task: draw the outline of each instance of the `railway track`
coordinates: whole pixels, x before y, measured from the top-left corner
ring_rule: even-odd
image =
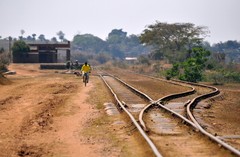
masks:
[[[240,157],[240,152],[218,138],[208,133],[198,124],[193,115],[192,112],[198,102],[205,98],[210,97],[219,93],[217,88],[205,86],[206,85],[191,84],[184,82],[158,80],[157,81],[162,81],[166,84],[174,86],[183,86],[184,90],[163,96],[159,99],[155,100],[144,93],[131,86],[120,79],[111,75],[104,75],[100,74],[101,77],[110,89],[117,100],[118,104],[129,116],[141,134],[149,144],[156,156],[208,156],[232,156],[231,152]],[[187,96],[188,101],[175,103],[177,102],[171,101],[175,99],[181,99],[185,100]],[[196,88],[202,88],[207,91],[201,92],[196,92]],[[216,143],[227,148],[225,149],[220,149]],[[213,142],[207,139],[209,138],[216,142]],[[186,150],[188,151],[182,151],[182,149]],[[149,79],[155,79],[154,77]],[[173,118],[173,114],[176,118]],[[183,121],[186,125],[183,125]],[[202,135],[206,135],[203,138]],[[154,97],[157,98],[156,94]],[[197,91],[202,91],[198,89]]]

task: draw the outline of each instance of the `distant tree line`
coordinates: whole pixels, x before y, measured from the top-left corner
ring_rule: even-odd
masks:
[[[199,46],[200,43],[203,47],[212,52],[211,56],[217,60],[215,61],[236,62],[240,62],[240,43],[236,41],[232,41],[230,40],[223,43],[222,42],[215,44],[211,45],[209,43],[204,41],[204,37],[206,37],[209,33],[208,27],[202,26],[196,26],[191,23],[173,23],[173,24],[158,22],[158,21],[154,24],[150,25],[139,35],[129,35],[121,29],[113,29],[108,35],[106,40],[102,40],[102,39],[91,34],[81,34],[75,35],[71,43],[73,51],[77,51],[80,53],[85,54],[85,58],[88,58],[95,54],[101,54],[101,56],[108,56],[111,58],[118,58],[122,59],[127,56],[128,57],[137,57],[143,55],[141,58],[145,57],[149,59],[158,60],[168,60],[170,63],[181,62],[185,60],[189,57],[191,50],[194,46]],[[21,36],[19,36],[19,39],[25,41],[57,42],[58,42],[57,37],[53,37],[50,39],[46,39],[44,34],[37,35],[34,33],[31,35],[24,37],[25,31],[20,29]],[[60,30],[56,34],[61,42],[68,41],[65,37],[65,33]],[[14,39],[15,42],[18,39]]]
[[[240,63],[240,42],[235,41],[231,40],[229,40],[225,42],[216,43],[218,44],[214,44],[208,49],[211,51],[215,53],[216,57],[221,59],[225,61],[227,63]]]
[[[240,62],[240,42],[231,40],[214,44],[212,46],[203,39],[210,33],[207,27],[203,26],[196,26],[191,23],[165,23],[157,21],[155,24],[150,25],[139,35],[129,35],[121,29],[114,29],[110,32],[105,40],[91,34],[76,34],[71,42],[72,58],[83,62],[87,60],[95,61],[99,63],[104,63],[110,60],[121,60],[127,57],[138,57],[140,63],[150,65],[152,60],[164,60],[173,65],[172,69],[166,72],[166,77],[177,77],[184,80],[195,82],[199,81],[203,78],[202,74],[205,69],[213,70],[217,70],[225,68],[226,64],[232,65]],[[58,42],[57,38],[46,39],[44,34],[37,35],[34,33],[24,38],[25,31],[21,29],[19,39],[21,41],[27,41]],[[56,34],[61,42],[67,41],[63,32],[59,30]],[[4,49],[0,51],[3,55]],[[17,44],[24,45],[23,43],[19,43]],[[14,39],[15,42],[18,39]],[[23,52],[25,52],[25,48]]]
[[[74,36],[72,43],[72,48],[74,52],[78,52],[82,54],[81,56],[75,57],[81,60],[89,58],[93,58],[95,56],[100,63],[102,63],[108,60],[109,59],[122,59],[126,57],[129,57],[138,56],[142,54],[147,54],[150,50],[148,46],[144,46],[144,45],[140,43],[139,37],[137,35],[133,35],[127,36],[127,32],[125,32],[121,29],[113,29],[108,35],[106,41],[102,39],[91,34],[79,34]],[[83,57],[83,53],[85,54],[85,58]]]
[[[20,30],[20,34],[22,34],[17,38],[19,39],[15,38],[14,40],[16,41],[17,40],[30,41],[34,41],[49,42],[58,42],[57,37],[53,37],[50,39],[46,39],[45,35],[43,34],[41,34],[37,36],[38,35],[34,33],[31,35],[29,35],[25,37],[23,35],[25,34],[25,30],[21,29],[23,30]],[[64,42],[68,41],[65,37],[65,35],[61,30],[56,33],[56,34],[61,42]]]

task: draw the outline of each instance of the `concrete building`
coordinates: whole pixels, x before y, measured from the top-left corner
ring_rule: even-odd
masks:
[[[70,60],[70,43],[69,41],[66,43],[26,43],[28,44],[30,48],[30,52],[20,56],[13,56],[13,63],[58,63],[58,51],[60,50],[62,51],[63,49],[66,53],[66,61]]]

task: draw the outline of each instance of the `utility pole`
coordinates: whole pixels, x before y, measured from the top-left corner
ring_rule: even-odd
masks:
[[[12,45],[11,47],[12,42],[12,38],[13,37],[9,36],[9,51],[10,59],[10,63],[14,62],[13,61],[13,58],[11,49]]]

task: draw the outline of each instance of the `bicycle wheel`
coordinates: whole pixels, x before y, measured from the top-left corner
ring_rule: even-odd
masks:
[[[86,87],[87,81],[87,76],[85,76],[84,83]]]
[[[86,87],[87,81],[87,76],[88,75],[84,74],[83,79],[84,84]]]

